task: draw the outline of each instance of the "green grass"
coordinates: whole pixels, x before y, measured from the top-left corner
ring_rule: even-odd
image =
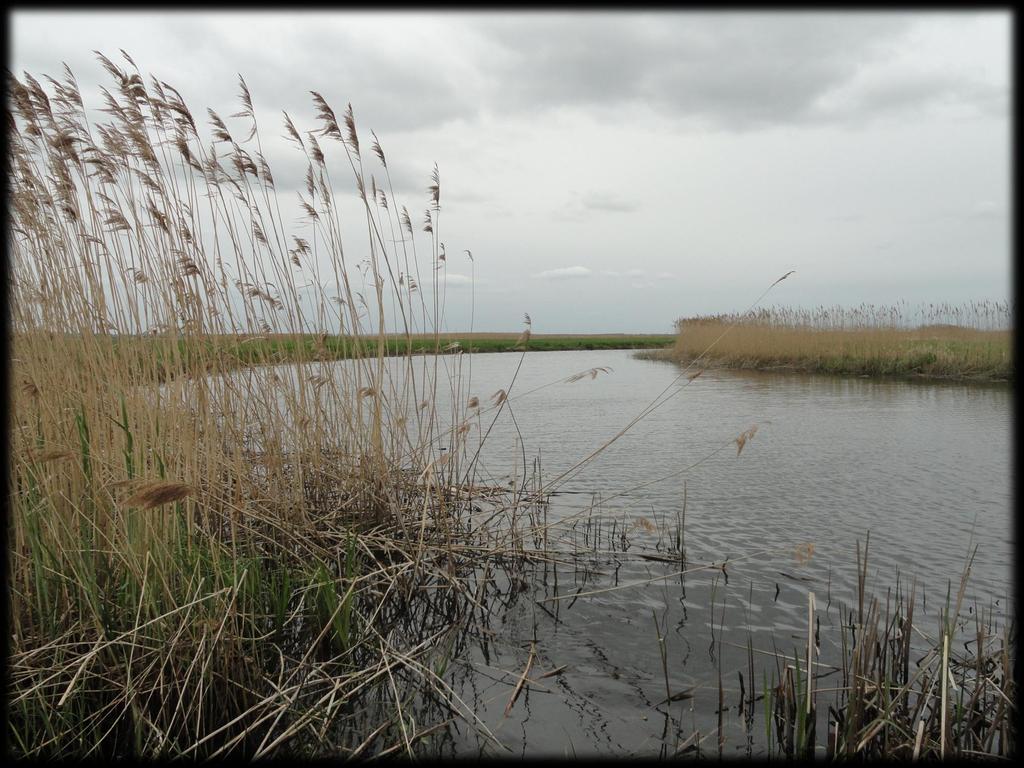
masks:
[[[221,371],[241,366],[350,359],[357,356],[356,347],[360,349],[358,356],[371,358],[377,355],[377,339],[373,337],[328,336],[320,340],[311,335],[301,336],[274,335],[270,336],[213,336],[206,338],[200,355],[196,355],[195,342],[181,340],[169,349],[165,340],[130,337],[116,342],[122,353],[138,361],[139,372],[148,371],[160,382],[186,372],[198,373],[192,359],[202,357],[203,365],[215,358]],[[417,335],[407,337],[390,334],[386,342],[385,356],[416,354],[498,353],[527,350],[536,352],[586,350],[634,349],[663,349],[675,342],[675,336],[667,334],[540,334],[531,336],[526,344],[516,344],[521,336],[516,333],[454,333],[437,336]]]
[[[546,351],[661,348],[673,344],[675,337],[669,334],[647,335],[603,334],[533,334],[526,344],[517,344],[520,335],[516,333],[451,333],[441,335],[435,340],[433,336],[420,335],[409,338],[393,335],[387,339],[386,355],[405,355],[411,347],[413,354],[432,354],[436,351],[454,353],[458,352],[479,353],[522,351]],[[298,354],[298,346],[292,338],[267,338],[243,344],[237,341],[225,340],[225,348],[240,361],[253,362],[267,356],[278,356],[283,363],[293,360]],[[330,335],[323,343],[324,352],[319,355],[319,359],[344,359],[352,356],[354,339]],[[316,339],[307,335],[301,342],[305,354],[316,354]],[[376,338],[361,339],[368,356],[375,356],[377,352]]]
[[[532,335],[525,347],[529,351],[601,350],[610,349],[641,349],[662,348],[672,345],[675,337],[669,334],[647,335],[603,334],[569,334],[565,335],[553,334],[548,335],[539,334]],[[447,337],[442,349],[453,343],[457,343],[462,351],[475,353],[504,352],[523,349],[524,345],[516,346],[517,334],[454,334]],[[429,343],[419,346],[423,342],[418,342],[415,351],[434,351]]]

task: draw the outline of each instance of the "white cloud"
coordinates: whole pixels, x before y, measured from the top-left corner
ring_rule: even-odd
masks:
[[[546,14],[200,13],[17,12],[12,15],[11,71],[60,76],[62,60],[74,70],[90,114],[105,123],[99,86],[117,88],[91,52],[100,49],[121,65],[120,46],[136,59],[147,85],[151,74],[179,88],[207,138],[206,107],[219,112],[239,140],[247,135],[247,120],[236,117],[239,72],[253,92],[263,151],[274,171],[285,235],[306,237],[322,256],[293,271],[299,285],[329,274],[323,243],[296,205],[296,191],[304,190],[307,160],[284,135],[281,111],[286,109],[302,135],[322,128],[308,91],[320,91],[339,115],[351,102],[363,146],[367,181],[387,188],[388,212],[380,211],[386,244],[403,272],[421,266],[423,292],[430,292],[432,241],[420,224],[435,161],[442,180],[440,237],[448,247],[447,316],[452,328],[514,329],[525,310],[555,331],[668,330],[678,314],[740,310],[794,265],[800,274],[774,287],[769,301],[855,304],[898,296],[910,302],[1010,296],[1011,252],[1011,16],[1007,13],[699,13]],[[343,221],[358,222],[365,216],[341,145],[322,141]],[[343,233],[347,253],[368,253],[364,227],[351,226]],[[369,149],[374,129],[390,167],[386,175]],[[415,223],[412,235],[396,220],[405,205]],[[588,302],[565,302],[566,286]],[[280,45],[253,46],[271,35]],[[918,278],[896,284],[896,273]],[[475,254],[472,272],[463,248]],[[303,289],[313,302],[320,288]]]
[[[534,277],[542,279],[565,279],[590,277],[593,273],[588,267],[578,266],[573,266],[543,271],[534,275]]]

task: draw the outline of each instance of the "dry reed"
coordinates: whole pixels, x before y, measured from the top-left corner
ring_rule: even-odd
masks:
[[[798,370],[863,375],[899,375],[965,379],[1012,379],[1013,373],[1011,341],[1012,307],[1008,302],[984,301],[955,305],[945,304],[876,306],[865,303],[857,307],[818,307],[813,309],[765,308],[740,314],[693,317],[677,320],[677,345],[668,355],[681,360],[693,359],[709,348],[707,359],[719,366],[746,368]]]
[[[472,469],[465,431],[444,427],[463,422],[480,401],[455,414],[439,413],[437,392],[465,386],[439,374],[443,307],[435,277],[445,269],[439,175],[435,166],[425,229],[418,232],[395,196],[382,147],[374,134],[375,169],[365,167],[351,105],[339,122],[323,94],[312,94],[319,125],[304,127],[285,114],[285,130],[305,176],[295,233],[266,156],[249,86],[239,79],[241,111],[226,119],[209,109],[205,126],[169,82],[140,72],[126,53],[119,62],[97,54],[113,85],[102,91],[101,119],[92,120],[70,69],[59,78],[9,75],[8,134],[13,373],[10,472],[11,630],[9,735],[13,755],[24,757],[189,757],[413,753],[437,724],[460,718],[490,737],[435,670],[459,653],[487,612],[475,612],[478,552],[515,550],[500,494],[481,501],[459,486]],[[339,168],[352,176],[356,196],[337,194],[331,180]],[[321,362],[329,344],[348,363],[328,369]],[[495,512],[487,525],[470,519],[481,503]],[[386,347],[397,342],[403,351],[397,363],[385,361]],[[269,340],[286,344],[290,369],[273,367],[286,357]],[[413,354],[413,339],[431,344],[431,355]]]

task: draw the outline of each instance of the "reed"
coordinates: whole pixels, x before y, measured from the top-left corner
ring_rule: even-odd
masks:
[[[853,375],[887,375],[980,380],[1013,380],[1013,365],[1011,344],[1012,308],[1008,302],[983,301],[956,305],[943,304],[878,306],[866,304],[855,307],[820,307],[813,309],[765,308],[737,315],[702,316],[677,320],[677,341],[668,358],[689,361],[707,350],[705,358],[712,364],[727,367],[766,369],[783,369]]]
[[[298,230],[284,213],[248,85],[239,79],[240,111],[231,118],[195,115],[174,87],[155,75],[145,79],[127,53],[120,62],[98,55],[113,84],[103,91],[102,119],[90,119],[74,76],[8,78],[12,419],[9,426],[10,592],[9,737],[13,756],[41,758],[412,754],[438,723],[461,719],[488,735],[439,674],[490,615],[477,607],[483,555],[504,552],[489,568],[511,572],[522,567],[506,494],[472,486],[474,454],[462,425],[478,414],[457,360],[450,376],[438,361],[449,343],[443,329],[440,176],[435,168],[422,227],[394,197],[384,152],[375,135],[367,153],[350,106],[340,118],[320,94],[312,96],[318,122],[302,130],[286,113],[283,127],[305,176]],[[342,195],[331,183],[339,169],[349,177]]]
[[[671,530],[667,519],[660,524],[635,525],[639,541],[611,535],[594,568],[605,568],[627,556],[666,564],[667,574],[642,582],[618,582],[603,588],[577,590],[547,598],[549,603],[622,593],[624,598],[639,586],[676,578],[704,579],[710,592],[711,658],[714,668],[696,684],[673,693],[672,678],[685,664],[686,653],[671,654],[663,628],[669,623],[669,606],[676,602],[666,595],[665,614],[652,610],[655,653],[650,656],[649,683],[655,709],[665,708],[667,740],[670,718],[677,729],[683,729],[683,715],[670,715],[671,703],[698,697],[717,718],[717,727],[702,736],[676,729],[674,754],[683,754],[714,734],[720,751],[741,731],[750,757],[907,760],[1005,758],[1015,755],[1017,711],[1016,623],[1014,616],[1001,617],[993,605],[969,604],[965,596],[978,547],[969,550],[957,585],[951,584],[934,623],[924,618],[923,590],[916,580],[907,587],[898,574],[881,596],[869,588],[870,536],[857,546],[853,598],[827,624],[818,614],[837,607],[819,607],[815,593],[808,590],[806,630],[791,649],[782,648],[756,649],[752,635],[743,644],[730,641],[739,625],[734,616],[727,620],[725,604],[717,615],[716,585],[725,563],[700,564],[680,570],[673,549],[655,555],[644,550]],[[813,546],[806,544],[784,550],[801,564],[813,556]],[[603,528],[612,522],[598,518],[580,535],[604,540]],[[779,552],[763,551],[732,560],[739,571],[742,560],[767,558]],[[741,650],[744,657],[726,660],[722,646]],[[725,687],[726,674],[738,679],[738,688]],[[739,695],[736,705],[725,704],[735,693]],[[755,651],[762,667],[756,669]]]
[[[1017,640],[1013,620],[998,628],[990,611],[975,605],[966,613],[963,600],[976,548],[968,556],[954,603],[948,599],[935,634],[915,623],[916,581],[907,596],[897,581],[895,597],[890,589],[884,601],[864,590],[869,558],[867,544],[861,558],[858,544],[858,576],[857,607],[850,606],[839,626],[842,636],[841,672],[843,683],[829,688],[815,689],[811,672],[813,633],[810,619],[804,669],[801,675],[800,654],[776,657],[782,673],[772,675],[772,686],[765,685],[765,723],[769,752],[777,751],[789,756],[810,756],[817,744],[830,759],[892,759],[1008,757],[1016,751],[1016,670],[1012,655]],[[815,738],[816,724],[823,719],[827,735],[819,746]],[[809,597],[809,620],[813,615],[813,592]]]
[[[210,109],[201,124],[172,84],[140,72],[126,53],[122,63],[98,57],[112,81],[98,122],[89,118],[74,76],[9,78],[9,248],[12,276],[9,459],[10,638],[8,732],[12,756],[32,758],[177,758],[416,755],[440,729],[461,721],[499,751],[503,747],[454,690],[446,673],[474,647],[488,655],[491,619],[505,616],[525,585],[552,571],[555,595],[536,604],[557,619],[561,603],[710,570],[728,580],[725,563],[695,564],[686,552],[685,498],[670,552],[642,557],[670,565],[672,574],[606,588],[589,588],[588,571],[636,528],[611,529],[592,513],[548,521],[548,494],[699,376],[685,371],[626,426],[568,470],[541,484],[539,461],[510,488],[483,484],[477,457],[499,416],[512,417],[516,380],[491,395],[472,392],[464,351],[483,351],[485,338],[450,333],[444,325],[441,177],[435,167],[422,218],[395,198],[381,141],[360,139],[351,105],[339,116],[321,94],[313,93],[314,127],[302,128],[286,113],[282,126],[304,175],[297,226],[280,200],[249,87],[239,79],[239,111],[226,120]],[[1014,706],[1008,636],[978,623],[980,656],[966,664],[946,638],[944,663],[931,659],[924,698],[906,709],[929,718],[917,732],[917,753],[1007,750]],[[897,750],[890,712],[891,685],[863,682],[881,666],[900,686],[908,669],[903,633],[896,636],[901,665],[856,641],[849,698],[840,702],[842,750]],[[806,684],[809,654],[795,656],[787,682],[764,680],[766,714],[782,720],[774,742],[798,753],[813,746],[819,688]],[[961,671],[955,704],[948,692],[933,714],[937,664]],[[670,693],[667,630],[654,616],[668,703],[689,694]],[[544,348],[527,315],[523,335],[494,342],[524,351]],[[567,565],[584,571],[579,587],[558,592],[558,569]],[[507,707],[532,685],[533,646]],[[609,370],[597,366],[563,380],[579,387]],[[754,436],[756,425],[736,438],[737,455]],[[702,750],[699,730],[677,750]],[[865,626],[878,619],[878,604],[870,601]],[[718,670],[720,724],[725,690]]]

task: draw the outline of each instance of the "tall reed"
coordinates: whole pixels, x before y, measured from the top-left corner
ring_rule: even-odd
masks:
[[[770,307],[744,313],[684,318],[677,321],[678,338],[670,356],[684,361],[708,351],[707,358],[718,365],[746,368],[785,368],[836,373],[878,375],[917,375],[953,378],[1010,379],[1013,375],[1011,340],[1012,308],[1007,302],[984,301],[957,305],[945,304],[877,306],[865,303],[855,307],[821,307],[805,309]]]
[[[476,587],[465,571],[474,546],[502,547],[508,528],[471,522],[474,499],[450,490],[472,467],[465,424],[473,413],[456,364],[453,379],[440,366],[444,271],[439,174],[435,166],[424,214],[415,217],[396,199],[383,147],[358,135],[351,105],[340,115],[315,92],[316,126],[302,129],[285,113],[282,127],[304,172],[298,228],[284,212],[249,87],[239,79],[240,110],[227,120],[212,110],[196,116],[175,88],[155,75],[145,79],[127,53],[119,63],[98,55],[113,84],[102,90],[102,118],[91,120],[75,77],[66,67],[60,78],[8,77],[9,195],[12,292],[10,468],[11,635],[10,738],[15,755],[41,757],[270,755],[280,751],[352,754],[411,752],[425,731],[411,708],[436,707],[435,717],[473,718],[436,673],[463,643]],[[227,334],[248,348],[246,369],[217,341]],[[291,367],[281,369],[274,345],[260,343],[270,336],[291,343]],[[323,362],[327,344],[340,345],[348,362],[330,368]],[[432,339],[430,354],[413,354],[412,337]],[[403,345],[398,360],[385,360],[385,340]]]

